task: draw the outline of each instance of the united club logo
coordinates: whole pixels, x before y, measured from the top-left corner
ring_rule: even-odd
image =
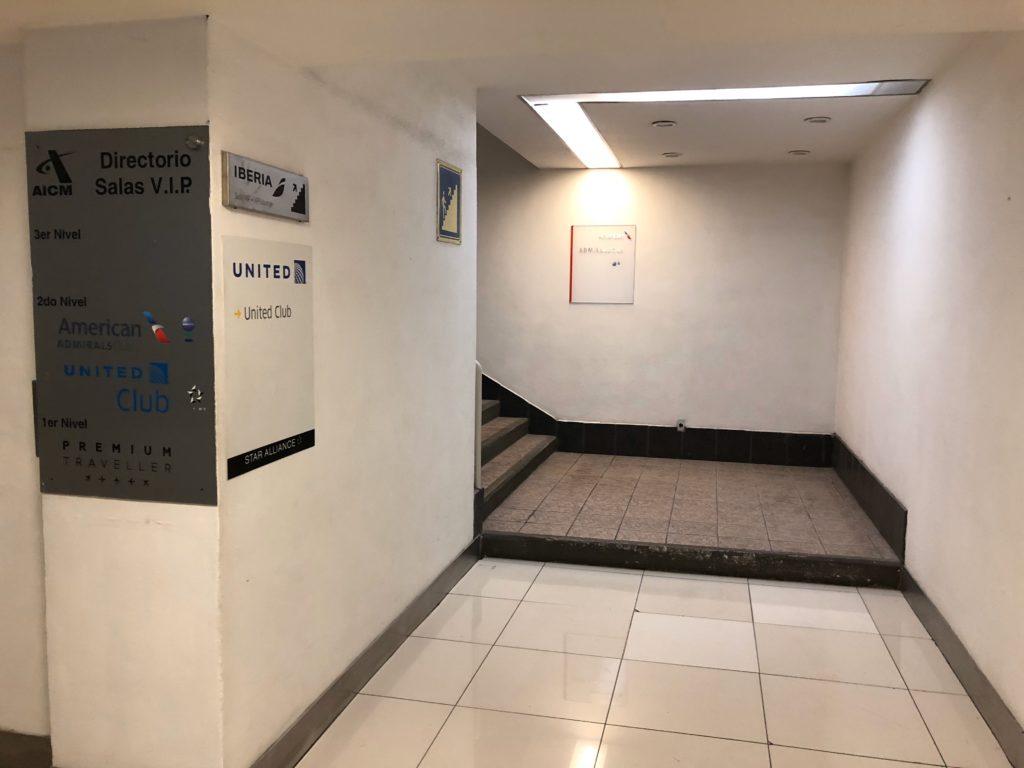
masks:
[[[65,165],[62,158],[74,153],[72,152],[60,153],[56,150],[50,148],[47,152],[47,158],[38,164],[35,169],[36,173],[47,178],[42,184],[38,182],[33,185],[32,196],[63,197],[72,196],[73,186],[72,178]]]

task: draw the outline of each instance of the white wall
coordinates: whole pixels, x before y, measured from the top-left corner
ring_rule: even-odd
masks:
[[[220,655],[218,617],[218,516],[216,507],[122,502],[45,494],[42,504],[46,555],[47,630],[52,738],[55,764],[63,768],[209,768],[221,765]],[[25,93],[28,130],[201,124],[206,122],[206,21],[195,20],[51,30],[29,34],[25,43]]]
[[[42,527],[37,460],[34,455],[31,386],[35,371],[32,326],[32,293],[25,183],[24,120],[22,97],[22,67],[20,47],[0,47],[0,256],[4,277],[0,284],[0,354],[5,371],[0,380],[0,517],[0,729],[42,736],[49,732],[45,644]]]
[[[833,432],[839,281],[847,196],[847,167],[838,165],[726,166],[594,171],[539,171],[482,129],[479,140],[480,189],[479,326],[478,354],[485,372],[558,418],[568,420],[668,425],[683,417],[690,426],[794,432]],[[635,304],[624,306],[568,304],[570,225],[617,223],[637,225]]]
[[[907,567],[949,622],[1020,721],[1024,721],[1024,667],[1021,663],[1021,638],[1024,633],[1024,515],[1020,514],[1024,490],[1021,437],[1024,432],[1024,255],[1024,34],[986,36],[929,85],[915,108],[887,129],[857,162],[853,178],[848,250],[844,266],[837,420],[838,433],[909,509]]]
[[[224,209],[219,204],[219,175],[214,173],[215,264],[220,266],[220,236],[234,235],[313,245],[317,447],[221,484],[225,764],[233,768],[250,765],[468,543],[472,536],[476,245],[475,234],[475,106],[473,89],[432,81],[425,72],[388,66],[323,73],[322,80],[275,62],[272,52],[248,45],[212,20],[210,75],[212,151],[224,149],[307,174],[310,178],[310,224],[297,224]],[[435,160],[440,157],[465,168],[464,244],[456,247],[435,242]],[[219,391],[231,374],[218,356]]]

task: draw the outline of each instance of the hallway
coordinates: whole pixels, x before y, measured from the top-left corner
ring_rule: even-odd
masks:
[[[1010,764],[931,639],[899,592],[486,559],[478,562],[361,692],[300,763],[300,768],[662,768],[896,768],[919,764],[968,768],[1004,768]]]

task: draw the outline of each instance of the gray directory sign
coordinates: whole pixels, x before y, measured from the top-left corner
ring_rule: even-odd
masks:
[[[36,132],[26,134],[28,193],[33,276],[36,373],[35,419],[42,491],[48,493],[181,503],[215,504],[217,499],[215,444],[208,128],[182,127]]]

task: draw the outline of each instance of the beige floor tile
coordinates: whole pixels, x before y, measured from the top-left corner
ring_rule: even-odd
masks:
[[[409,768],[416,767],[451,711],[451,706],[359,695],[348,706],[298,764],[298,768]]]
[[[606,715],[620,661],[616,659],[495,646],[458,703],[463,706],[601,723]]]
[[[748,587],[745,582],[735,582],[680,578],[648,573],[644,575],[636,607],[641,612],[752,622]]]
[[[725,768],[770,768],[767,745],[722,739],[613,726],[608,726],[605,731],[596,768]]]
[[[893,636],[884,636],[883,638],[908,687],[914,690],[959,694],[966,694],[965,690],[936,645],[931,639]]]
[[[603,728],[599,723],[589,723],[510,713],[457,707],[443,728],[419,768],[556,768],[591,768],[594,764]]]
[[[454,594],[462,594],[521,600],[541,570],[542,564],[537,562],[499,559],[495,558],[484,558],[476,563],[450,592]]]
[[[498,639],[498,645],[513,647],[616,658],[621,658],[633,614],[629,606],[614,608],[595,606],[580,606],[522,602]]]
[[[809,589],[799,586],[765,586],[752,583],[750,588],[755,622],[865,632],[878,632],[858,592],[820,589]]]
[[[758,657],[761,673],[899,688],[904,688],[903,681],[881,637],[877,634],[765,624],[756,624]]]
[[[490,646],[486,645],[416,637],[411,637],[406,640],[363,689],[364,693],[395,698],[446,704],[455,704],[490,650]]]
[[[633,617],[625,652],[625,659],[753,672],[759,671],[752,623],[745,621],[736,621],[636,612]]]
[[[769,740],[773,744],[941,766],[941,759],[908,691],[888,688],[762,675],[762,685]]]
[[[453,594],[449,594],[419,626],[413,633],[414,636],[476,643],[493,644],[515,611],[518,604],[516,600],[490,598]]]
[[[758,674],[696,667],[679,666],[624,660],[622,664],[608,720],[608,724],[759,742],[766,742]]]
[[[901,593],[895,590],[862,588],[859,591],[880,633],[884,635],[891,635],[917,637],[929,637],[927,632]]]
[[[852,756],[786,747],[772,746],[770,750],[771,754],[772,768],[920,768],[920,764],[900,762]]]
[[[972,702],[967,696],[949,694],[913,691],[912,694],[947,764],[959,768],[1011,768],[1009,763],[994,737]]]

